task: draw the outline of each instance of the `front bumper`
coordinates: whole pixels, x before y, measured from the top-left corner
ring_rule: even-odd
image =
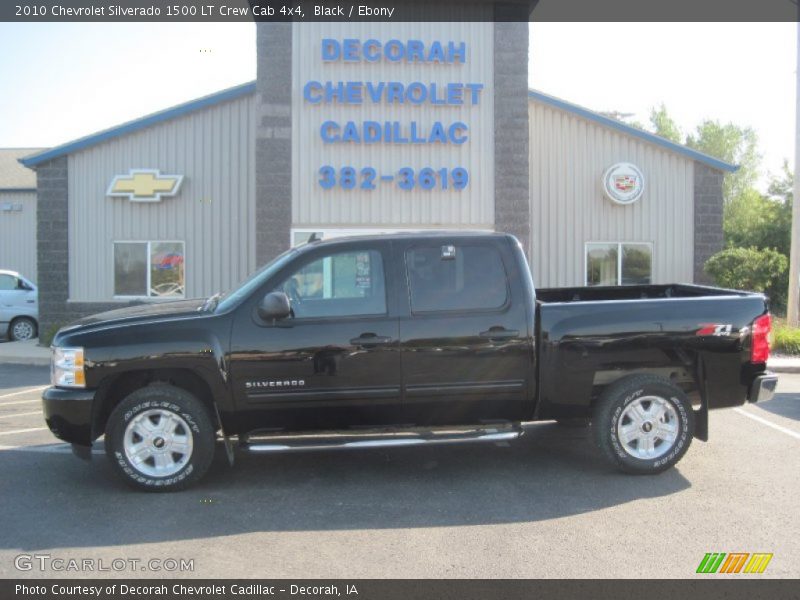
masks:
[[[92,440],[92,410],[94,399],[95,390],[77,390],[54,387],[49,387],[42,394],[43,411],[47,425],[53,434],[60,439],[75,444],[86,446],[91,446]]]
[[[753,403],[769,401],[773,398],[778,381],[778,376],[770,371],[756,377],[752,383],[749,390],[748,401]]]

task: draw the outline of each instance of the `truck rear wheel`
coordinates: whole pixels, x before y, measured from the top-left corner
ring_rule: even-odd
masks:
[[[692,441],[694,430],[694,415],[690,401],[683,391],[664,378],[652,375],[635,375],[623,379],[609,386],[599,398],[592,423],[596,443],[610,462],[624,472],[638,474],[652,474],[661,472],[675,465],[687,451]]]
[[[167,384],[155,384],[134,391],[117,406],[110,416],[106,428],[105,449],[114,469],[128,484],[145,491],[175,491],[186,488],[201,479],[212,463],[215,446],[215,429],[204,405],[188,391]]]

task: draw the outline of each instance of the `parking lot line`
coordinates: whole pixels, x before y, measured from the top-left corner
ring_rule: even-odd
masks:
[[[0,418],[5,417],[16,417],[36,415],[42,415],[42,411],[40,409],[39,411],[24,413],[0,413]]]
[[[774,429],[790,436],[796,439],[800,440],[800,433],[776,424],[756,415],[750,413],[740,408],[734,408],[734,411],[749,418]]]
[[[0,399],[5,398],[16,396],[35,391],[40,391],[50,386],[44,385],[45,386],[40,386],[26,389],[11,393],[2,395],[0,395]]]
[[[40,402],[41,402],[41,398],[35,398],[37,399],[18,401],[4,403],[0,403],[0,407],[16,405],[29,403]]]
[[[6,431],[0,432],[0,436],[15,434],[46,430],[49,428],[43,427],[38,428],[31,428],[18,430]]]

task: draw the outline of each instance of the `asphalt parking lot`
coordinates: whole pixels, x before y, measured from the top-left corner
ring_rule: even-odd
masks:
[[[38,398],[49,377],[45,367],[0,366],[0,577],[118,576],[364,578],[387,577],[720,577],[694,573],[706,552],[767,552],[775,555],[762,575],[730,575],[734,577],[800,577],[800,375],[782,374],[778,396],[766,404],[712,412],[710,443],[695,442],[678,467],[658,476],[635,477],[618,474],[601,461],[584,430],[565,430],[551,423],[534,424],[522,439],[510,445],[476,445],[263,456],[238,455],[236,468],[228,468],[221,446],[211,471],[200,485],[179,494],[149,494],[132,491],[114,476],[99,447],[91,464],[78,460],[45,429]],[[167,573],[142,570],[142,561],[154,560],[193,560],[192,569]],[[91,563],[95,571],[64,571],[71,559]]]

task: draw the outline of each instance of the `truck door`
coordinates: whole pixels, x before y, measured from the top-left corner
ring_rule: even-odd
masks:
[[[521,285],[511,285],[509,273],[515,273],[513,258],[505,244],[496,240],[475,238],[449,242],[440,238],[409,243],[402,251],[408,288],[407,301],[400,325],[404,378],[405,415],[410,422],[422,424],[464,424],[490,420],[519,420],[524,415],[528,381],[532,371],[524,300],[519,298]]]
[[[367,243],[345,243],[321,246],[315,251],[304,253],[280,275],[270,291],[284,291],[291,300],[293,316],[275,323],[264,323],[256,316],[255,307],[238,312],[232,334],[231,372],[238,413],[244,416],[248,428],[330,429],[355,425],[375,425],[397,422],[401,415],[399,335],[398,320],[390,299],[396,296],[391,270],[391,245],[380,240]]]

